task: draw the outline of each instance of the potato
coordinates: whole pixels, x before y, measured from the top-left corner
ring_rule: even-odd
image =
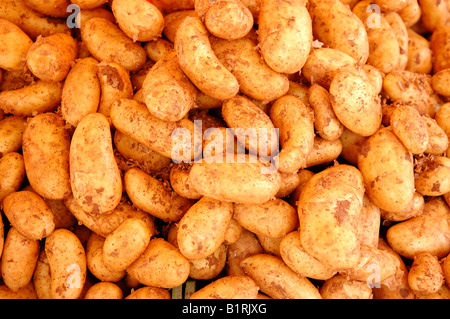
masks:
[[[344,159],[349,163],[355,165],[357,164],[357,159],[359,150],[362,145],[368,138],[357,134],[346,128],[344,128],[343,132],[340,137],[340,140],[342,144],[342,150],[340,156]]]
[[[239,84],[240,91],[248,97],[261,101],[272,101],[287,93],[289,88],[289,82],[287,76],[272,70],[262,57],[258,50],[256,50],[257,42],[248,37],[242,38],[230,41],[222,39],[212,39],[211,42],[212,49],[219,60],[234,76]]]
[[[445,1],[423,0],[418,0],[421,10],[421,20],[425,29],[431,32],[435,31],[438,28],[445,25],[449,17],[450,17],[448,3]]]
[[[256,254],[246,258],[240,263],[246,275],[253,279],[262,292],[275,299],[321,299],[321,297],[318,290],[306,277],[300,276],[291,269],[283,262],[281,258],[268,254]]]
[[[301,99],[291,95],[285,95],[274,102],[270,109],[270,117],[275,127],[279,129],[279,138],[281,149],[278,155],[278,167],[280,172],[285,173],[295,173],[300,169],[305,168],[307,156],[311,152],[313,148],[315,132],[314,131],[314,115],[312,109],[306,106]]]
[[[228,246],[233,244],[238,241],[244,230],[244,228],[234,219],[236,218],[232,218],[231,220],[225,236],[224,245]]]
[[[32,280],[33,274],[39,255],[40,244],[39,240],[27,238],[13,226],[8,232],[5,240],[1,262],[1,267],[2,279],[8,288],[16,292],[21,288],[26,287]]]
[[[323,47],[312,50],[308,57],[302,70],[303,75],[309,83],[319,85],[327,89],[330,87],[332,79],[337,73],[346,69],[350,69],[353,70],[356,66],[357,62],[353,57],[337,49],[327,47]]]
[[[57,299],[76,299],[81,295],[86,278],[86,257],[84,248],[75,234],[69,230],[65,229],[57,229],[48,236],[45,242],[45,250],[49,263],[51,275],[51,290],[52,298]]]
[[[374,3],[380,7],[381,11],[386,12],[394,11],[395,12],[401,10],[407,6],[411,1],[409,0],[398,0],[394,1],[384,0],[374,0]]]
[[[275,3],[271,1],[262,0],[261,3],[258,21],[258,38],[262,57],[271,68],[280,73],[292,74],[300,71],[304,65],[312,47],[313,34],[311,18],[304,4],[300,1],[286,1]]]
[[[276,195],[274,195],[278,198],[283,198],[287,197],[292,193],[295,191],[295,190],[299,185],[301,181],[300,177],[298,173],[291,174],[287,173],[280,173],[281,179],[281,183],[280,188]]]
[[[97,8],[101,6],[106,3],[107,3],[107,0],[71,0],[72,3],[77,5],[82,9],[92,9]]]
[[[360,257],[360,244],[356,224],[361,219],[360,214],[363,203],[364,187],[362,174],[353,166],[342,164],[326,169],[312,176],[304,187],[299,200],[298,206],[300,238],[302,246],[308,254],[317,259],[331,269],[338,270],[353,268],[358,264]],[[338,189],[333,185],[339,185]],[[324,232],[328,236],[323,236]]]
[[[200,259],[190,260],[190,273],[189,277],[196,280],[210,280],[215,278],[221,273],[224,268],[227,261],[227,246],[223,243],[219,248],[210,255]]]
[[[181,196],[190,199],[199,199],[203,196],[195,190],[190,180],[189,176],[190,170],[190,166],[180,164],[172,166],[170,173],[170,183],[174,191]]]
[[[433,53],[430,47],[430,41],[426,38],[412,30],[413,29],[408,28],[408,60],[407,64],[405,68],[408,71],[427,74],[430,73],[433,67],[433,63],[432,59]]]
[[[161,238],[153,238],[142,255],[126,269],[127,273],[144,285],[160,288],[174,288],[184,283],[189,276],[190,266],[188,259],[181,254],[173,245]]]
[[[174,122],[178,121],[185,117],[188,112],[195,107],[195,102],[197,90],[190,81],[181,68],[175,51],[170,51],[153,66],[149,71],[143,83],[142,88],[143,99],[151,115],[157,118],[165,121]]]
[[[414,258],[414,260],[408,274],[408,281],[409,285],[414,292],[416,296],[423,296],[432,294],[437,292],[441,287],[444,283],[444,275],[440,264],[438,258],[434,255],[428,252],[424,252],[422,253],[418,253]]]
[[[34,41],[39,35],[46,36],[54,33],[71,31],[70,30],[64,19],[52,18],[43,14],[42,14],[27,6],[25,0],[4,0],[0,5],[0,18],[8,20],[15,24],[20,28]]]
[[[433,72],[436,73],[442,70],[450,67],[450,64],[448,60],[448,55],[450,51],[450,45],[448,40],[449,38],[449,34],[450,26],[441,26],[435,30],[432,34],[430,38],[430,47],[432,51],[433,55]]]
[[[69,160],[70,143],[71,138],[69,130],[65,127],[65,122],[62,117],[54,113],[42,113],[30,119],[23,135],[23,155],[26,172],[29,183],[38,194],[47,199],[63,199],[71,194],[71,190]]]
[[[391,27],[397,40],[399,48],[399,53],[398,64],[393,68],[397,69],[404,70],[406,67],[408,60],[408,38],[409,40],[407,28],[401,16],[396,12],[391,11],[384,14],[384,17]]]
[[[309,11],[312,18],[312,23],[314,36],[328,47],[339,50],[349,55],[362,65],[366,63],[369,55],[369,43],[367,33],[363,23],[352,10],[339,0],[330,0],[322,1],[314,0],[310,2],[310,7]]]
[[[70,177],[73,195],[78,204],[88,213],[101,214],[109,211],[115,208],[119,203],[122,196],[122,184],[121,175],[114,157],[112,143],[110,128],[107,118],[103,115],[99,113],[92,113],[84,117],[78,125],[73,135],[70,147]]]
[[[347,278],[344,274],[338,274],[325,281],[320,288],[320,294],[323,299],[372,299],[372,289],[364,282],[355,280],[351,280]]]
[[[315,173],[311,171],[306,169],[301,169],[297,174],[299,178],[300,179],[299,184],[290,196],[289,199],[290,204],[297,209],[298,207],[298,201],[303,190],[305,186],[308,181]]]
[[[380,94],[382,90],[383,77],[384,75],[382,72],[373,66],[368,64],[365,64],[362,68],[370,83],[371,83],[375,93]]]
[[[59,17],[64,18],[70,15],[66,8],[72,3],[68,0],[54,0],[46,2],[41,2],[37,0],[24,0],[25,4],[30,8],[39,12],[39,13],[53,17]]]
[[[380,214],[382,218],[391,221],[403,221],[416,216],[422,213],[424,205],[424,196],[416,191],[413,196],[413,198],[409,204],[402,211],[396,212],[390,212],[380,209]]]
[[[426,124],[419,112],[414,106],[399,104],[393,111],[390,117],[390,125],[394,133],[410,153],[417,154],[421,154],[425,152],[427,148],[429,138]]]
[[[337,159],[342,151],[342,142],[338,139],[332,141],[321,138],[317,136],[314,139],[314,143],[313,148],[307,157],[306,162],[305,168],[309,168],[320,165],[328,164]]]
[[[142,169],[147,172],[159,171],[167,166],[171,163],[171,159],[156,152],[144,145],[138,142],[134,139],[120,131],[116,130],[113,137],[114,145],[117,151],[124,157],[128,160]]]
[[[19,290],[15,292],[10,289],[4,284],[0,285],[0,298],[3,299],[38,299],[33,283],[29,283],[26,287],[18,289]]]
[[[186,9],[188,10],[176,11],[167,14],[164,18],[164,25],[163,34],[170,42],[174,43],[175,41],[175,36],[180,24],[185,17],[190,16],[194,17],[198,17],[198,13],[194,10],[190,10]]]
[[[122,299],[123,297],[123,293],[121,289],[117,284],[109,282],[98,282],[89,288],[86,292],[83,299]]]
[[[285,235],[280,243],[280,255],[284,262],[293,270],[301,276],[319,280],[325,280],[329,279],[335,275],[336,271],[330,269],[315,258],[309,255],[303,248],[300,241],[300,232],[296,230]]]
[[[93,57],[100,61],[115,62],[121,65],[128,71],[135,71],[140,69],[146,62],[146,53],[143,47],[138,43],[133,42],[133,40],[128,37],[113,23],[106,19],[98,17],[89,19],[81,30],[81,37],[86,46]]]
[[[3,69],[13,71],[18,71],[24,69],[26,65],[25,61],[28,50],[33,44],[33,42],[28,35],[12,22],[0,17],[0,45],[4,48],[0,55],[0,67]]]
[[[103,260],[106,267],[113,271],[125,270],[130,265],[141,255],[147,246],[151,238],[152,234],[145,222],[138,218],[127,218],[110,234],[107,236],[103,245]]]
[[[255,104],[243,96],[236,96],[224,102],[222,108],[222,115],[229,128],[233,129],[237,139],[244,146],[253,154],[261,156],[269,156],[275,153],[278,147],[278,136],[270,117]]]
[[[178,162],[194,159],[199,150],[195,148],[194,141],[194,123],[187,119],[183,119],[177,122],[169,122],[163,121],[151,115],[144,103],[138,101],[127,99],[120,99],[111,106],[111,111],[110,116],[113,126],[118,130],[153,150]],[[182,137],[190,140],[184,145],[183,140],[179,143],[176,139],[177,133],[180,133]],[[139,121],[134,121],[133,118],[140,119]],[[186,147],[187,152],[183,152]]]
[[[14,227],[24,236],[29,239],[34,239],[39,240],[48,236],[54,231],[55,227],[52,211],[42,197],[33,192],[27,191],[18,191],[12,193],[5,197],[2,204],[3,210],[10,223]]]
[[[308,91],[308,99],[311,106],[314,112],[314,126],[317,133],[321,137],[326,140],[334,141],[338,139],[344,130],[344,126],[342,124],[336,116],[333,110],[332,105],[330,98],[330,95],[326,89],[318,84],[312,84]]]
[[[361,147],[358,156],[358,161],[357,165],[363,177],[367,195],[372,202],[380,208],[389,211],[402,211],[411,201],[415,192],[414,183],[413,156],[402,144],[390,127],[382,128],[376,133],[368,138]]]
[[[448,256],[443,259],[441,264],[445,282],[448,285],[450,282],[450,257],[449,259]]]
[[[342,124],[350,130],[362,136],[369,136],[375,133],[380,128],[382,117],[380,97],[372,90],[371,85],[367,78],[350,71],[342,71],[334,76],[329,89],[331,104],[336,116]]]
[[[422,214],[393,225],[388,228],[386,235],[387,242],[395,252],[404,257],[409,259],[413,259],[415,255],[421,252],[428,252],[440,258],[445,257],[450,251],[449,229],[448,224],[441,221],[448,220],[450,213],[450,209],[441,197],[435,197],[425,203]]]
[[[258,292],[258,287],[254,280],[248,276],[234,275],[230,276],[226,276],[218,279],[193,293],[189,299],[256,299]]]
[[[440,107],[436,113],[434,118],[436,122],[439,126],[446,134],[449,139],[450,137],[450,126],[449,122],[450,116],[450,103],[445,103]]]
[[[379,236],[381,223],[381,212],[380,208],[370,201],[370,199],[364,194],[363,201],[363,205],[360,214],[360,219],[357,225],[357,234],[361,244],[371,247],[377,247],[378,245]]]
[[[33,285],[38,299],[52,299],[51,290],[51,280],[50,269],[47,257],[44,249],[42,249],[39,254],[39,256],[34,270],[33,277],[33,281],[32,285]]]
[[[428,142],[427,147],[424,153],[427,154],[438,155],[445,152],[448,148],[449,144],[449,139],[445,131],[440,127],[435,119],[429,116],[425,115],[421,117],[425,123],[428,133]]]
[[[196,191],[205,196],[222,201],[230,201],[238,203],[254,203],[258,204],[263,203],[273,198],[278,191],[280,186],[280,176],[271,163],[264,163],[253,155],[232,156],[222,159],[226,161],[217,161],[213,158],[209,157],[193,164],[190,173],[190,180]]]
[[[194,0],[154,0],[153,3],[164,13],[169,13],[175,11],[180,11],[194,9]]]
[[[450,299],[450,288],[446,285],[442,285],[439,290],[435,293],[429,295],[417,297],[417,299]]]
[[[168,40],[163,38],[157,38],[157,39],[150,41],[146,42],[143,46],[146,51],[147,56],[151,61],[156,62],[163,58],[166,54],[174,50],[174,44]]]
[[[256,254],[264,252],[263,248],[255,234],[243,228],[240,236],[238,240],[232,244],[228,246],[227,257],[227,262],[225,267],[227,275],[244,275],[244,273],[240,266],[240,262],[247,257]]]
[[[63,81],[66,77],[70,69],[72,63],[78,55],[78,48],[77,41],[71,36],[65,33],[56,33],[45,37],[39,36],[29,49],[26,56],[26,61],[28,69],[38,78],[44,81],[57,82]]]
[[[125,299],[172,299],[170,292],[165,289],[153,287],[145,286],[131,292],[128,296],[125,297]]]
[[[445,69],[435,73],[432,77],[432,86],[435,92],[441,95],[446,97],[450,96],[450,69]]]
[[[241,38],[247,35],[253,27],[254,19],[251,12],[241,0],[222,0],[211,2],[209,0],[197,1],[195,3],[195,10],[209,32],[213,35],[220,38],[231,40]]]
[[[117,282],[123,278],[126,273],[124,269],[115,271],[107,267],[105,264],[103,256],[103,249],[106,238],[93,232],[92,232],[89,237],[87,242],[85,251],[86,253],[86,262],[87,268],[93,276],[102,281],[109,282]]]
[[[297,225],[297,214],[295,208],[285,201],[277,198],[261,204],[242,204],[236,203],[234,206],[234,217],[239,224],[253,233],[271,238],[280,238],[293,230]]]
[[[2,69],[2,78],[0,82],[0,91],[8,91],[17,89],[22,88],[30,84],[35,81],[35,80],[31,73],[28,69],[23,69],[19,71],[9,71]]]
[[[97,112],[100,103],[101,89],[99,79],[97,75],[98,69],[97,67],[98,61],[91,57],[81,59],[77,59],[72,67],[67,76],[62,90],[61,101],[61,113],[66,122],[75,127],[77,126],[83,117],[91,113]]]
[[[448,177],[450,176],[450,158],[443,156],[435,156],[437,157],[428,158],[423,161],[419,162],[418,168],[416,168],[415,185],[416,190],[420,193],[425,196],[438,196],[443,195],[450,192],[450,181]]]
[[[63,82],[48,82],[39,80],[22,88],[0,92],[0,108],[6,113],[10,113],[14,115],[23,117],[32,116],[42,113],[52,111],[56,109],[60,105],[63,85]]]
[[[111,8],[119,26],[126,35],[134,41],[139,41],[143,42],[147,41],[151,41],[161,36],[164,25],[164,19],[163,15],[157,7],[151,2],[136,0],[118,0],[111,3]]]
[[[409,2],[406,6],[396,12],[401,16],[401,17],[404,22],[406,27],[408,28],[413,26],[420,20],[421,14],[421,9],[418,0],[410,0]]]
[[[280,246],[281,241],[283,237],[277,238],[271,238],[257,233],[257,237],[265,253],[273,255],[279,257],[281,257]]]
[[[79,17],[79,21],[75,20],[75,22],[80,25],[78,25],[80,29],[84,26],[85,22],[94,17],[98,17],[106,19],[114,23],[116,23],[116,19],[113,13],[109,10],[103,7],[95,7],[97,8],[87,9],[81,9],[76,18],[78,19]],[[77,1],[81,1],[79,0],[74,0]],[[86,49],[85,46],[84,49]],[[89,54],[89,52],[86,53]]]
[[[15,152],[11,152],[0,158],[0,203],[10,194],[14,192],[18,191],[26,175],[24,162],[23,157],[20,153]]]
[[[137,168],[130,168],[124,175],[124,187],[133,205],[153,216],[168,222],[169,221],[179,221],[181,218],[192,205],[192,201],[183,197],[182,197],[172,190],[168,183],[157,179]]]

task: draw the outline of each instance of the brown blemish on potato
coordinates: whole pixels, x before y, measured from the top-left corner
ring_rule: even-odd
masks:
[[[117,69],[113,67],[108,65],[105,65],[100,68],[100,74],[106,78],[106,83],[115,89],[121,91],[123,90],[125,85]]]
[[[348,215],[348,210],[350,207],[350,202],[347,200],[338,200],[337,203],[334,216],[335,216],[338,223],[339,224],[340,224],[346,220]]]

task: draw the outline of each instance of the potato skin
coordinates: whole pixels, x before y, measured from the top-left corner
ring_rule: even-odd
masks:
[[[26,65],[25,61],[28,50],[33,44],[33,42],[27,34],[14,23],[4,18],[0,18],[0,44],[3,49],[0,55],[0,68],[11,71],[16,70],[22,70]]]
[[[122,184],[121,175],[114,157],[109,123],[105,116],[99,113],[93,113],[84,117],[75,130],[72,139],[70,147],[70,176],[73,194],[75,199],[82,207],[85,211],[99,214],[107,212],[115,208],[118,204],[122,196]]]
[[[66,229],[57,229],[46,239],[45,246],[45,250],[49,262],[51,275],[51,294],[53,299],[77,299],[81,294],[86,278],[86,257],[84,248],[76,235],[72,232]]]
[[[23,157],[20,153],[15,152],[11,152],[0,158],[0,203],[10,194],[14,192],[18,191],[24,179],[26,174],[24,162]]]
[[[322,299],[372,299],[372,289],[364,282],[359,281],[355,280],[350,280],[343,274],[338,274],[325,281],[320,288],[320,292]]]
[[[83,299],[122,299],[123,297],[123,293],[121,289],[117,284],[109,282],[99,282],[90,287],[86,292]]]
[[[183,165],[179,164],[180,165],[175,165],[171,167],[170,174],[170,178],[169,176],[170,183],[174,191],[181,196],[190,199],[199,199],[203,196],[195,190],[189,178],[190,166],[187,167]]]
[[[438,258],[434,255],[428,252],[424,252],[416,255],[413,262],[408,274],[408,283],[411,288],[414,292],[416,296],[423,296],[430,295],[437,292],[445,282],[443,272],[440,264]]]
[[[321,297],[318,290],[306,277],[300,276],[292,270],[278,257],[267,254],[257,254],[245,258],[240,264],[246,275],[253,279],[262,292],[275,299],[321,299]]]
[[[432,51],[433,59],[433,68],[434,74],[442,70],[450,67],[450,64],[448,60],[448,55],[450,51],[450,45],[448,40],[450,36],[449,37],[450,26],[439,26],[432,34],[430,40],[430,47]]]
[[[20,116],[16,116],[12,115],[4,118],[0,122],[0,155],[3,156],[11,152],[15,152],[19,151],[22,145],[23,134],[27,126],[27,119]]]
[[[170,292],[165,289],[161,288],[151,287],[146,286],[135,290],[125,297],[125,299],[172,299],[171,296]]]
[[[416,190],[420,193],[425,196],[440,196],[450,192],[450,183],[448,177],[450,173],[450,158],[442,156],[438,156],[424,160],[419,165],[421,166],[417,170],[415,178],[415,184]]]
[[[298,72],[304,65],[311,49],[313,35],[311,18],[305,6],[299,1],[279,1],[277,2],[262,0],[261,3],[258,21],[258,39],[262,56],[268,65],[274,70],[280,73],[292,74]]]
[[[26,191],[18,191],[10,194],[4,199],[2,204],[3,210],[10,223],[22,234],[27,238],[39,240],[49,236],[54,231],[55,227],[53,214],[50,208],[43,198],[34,192]]]
[[[255,282],[251,278],[247,276],[237,275],[233,275],[229,276],[226,276],[218,279],[192,294],[189,299],[256,299],[258,292],[258,288]]]
[[[69,159],[70,144],[71,136],[62,117],[54,113],[44,113],[36,116],[29,120],[28,124],[23,136],[23,156],[28,180],[35,191],[43,197],[49,199],[63,199],[71,194]]]

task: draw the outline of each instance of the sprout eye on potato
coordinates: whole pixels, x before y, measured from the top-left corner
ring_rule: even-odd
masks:
[[[194,282],[196,290],[184,298],[208,299],[450,299],[450,0],[0,0],[0,299],[176,299]]]

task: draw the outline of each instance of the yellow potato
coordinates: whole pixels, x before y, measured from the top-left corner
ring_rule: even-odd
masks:
[[[358,156],[358,167],[363,176],[367,195],[372,202],[382,209],[395,212],[403,210],[411,201],[415,192],[414,183],[413,156],[404,146],[392,131],[390,127],[380,129],[377,133],[367,139],[361,147]]]
[[[175,11],[180,11],[194,9],[194,0],[154,0],[153,3],[161,10],[165,13],[169,13]]]
[[[287,173],[280,173],[281,181],[280,189],[279,190],[275,196],[278,198],[283,198],[287,197],[292,193],[295,191],[295,190],[299,185],[301,181],[300,177],[298,173],[291,174]]]
[[[245,275],[242,269],[240,266],[240,262],[247,257],[256,254],[263,253],[263,249],[255,234],[245,229],[243,229],[241,234],[238,240],[234,243],[228,246],[226,272],[229,275]]]
[[[33,44],[33,42],[28,35],[12,22],[0,17],[0,45],[4,48],[0,54],[0,67],[5,70],[18,71],[24,69],[26,65],[26,56],[29,49]]]
[[[227,255],[227,246],[223,243],[219,248],[210,255],[200,259],[189,260],[190,264],[190,273],[189,277],[196,280],[210,280],[215,278],[221,273],[224,268],[227,261],[226,259]]]
[[[152,2],[136,0],[116,0],[111,4],[111,8],[119,26],[126,35],[134,41],[139,41],[143,42],[147,41],[151,41],[161,36],[164,25],[164,19],[163,15],[157,7]]]
[[[189,178],[190,166],[179,164],[180,165],[175,165],[171,167],[170,174],[170,183],[174,191],[181,196],[190,199],[199,199],[203,196],[195,190]]]
[[[279,257],[281,257],[280,246],[281,241],[283,237],[277,238],[272,238],[259,234],[256,235],[265,253],[273,255]]]
[[[262,0],[261,3],[258,21],[258,37],[261,54],[268,65],[274,70],[280,73],[292,74],[300,71],[304,65],[312,47],[313,34],[311,18],[304,4],[298,0],[277,2]]]
[[[99,113],[93,113],[84,117],[78,125],[73,135],[70,147],[70,177],[73,195],[78,204],[87,212],[99,214],[107,212],[113,209],[118,205],[122,195],[122,184],[121,175],[114,157],[112,143],[110,128],[107,118],[103,115]]]
[[[219,60],[234,76],[238,82],[242,93],[251,98],[261,101],[272,101],[287,93],[289,88],[289,82],[287,76],[271,69],[264,60],[258,50],[256,50],[257,42],[248,37],[242,38],[230,41],[222,39],[215,39],[211,40],[212,49]]]
[[[350,71],[342,71],[335,75],[331,83],[329,91],[332,107],[336,116],[342,124],[350,130],[361,136],[369,136],[375,133],[379,128],[381,124],[382,116],[381,104],[380,99],[376,93],[372,90],[371,85],[366,77]]]
[[[27,191],[18,191],[10,194],[4,199],[2,204],[3,210],[10,223],[14,227],[23,235],[27,238],[39,240],[48,236],[54,231],[55,227],[53,214],[50,208],[43,198],[33,192]]]
[[[434,255],[428,252],[424,252],[422,253],[418,253],[415,257],[408,274],[408,283],[412,290],[414,291],[415,295],[420,297],[423,296],[430,295],[437,292],[445,282],[443,272],[440,264],[438,258]]]
[[[26,175],[24,162],[23,157],[20,153],[15,152],[11,152],[0,158],[0,202],[10,194],[14,192],[18,191]]]
[[[393,68],[397,69],[404,70],[406,67],[408,60],[408,42],[409,38],[407,28],[401,16],[396,12],[392,11],[384,14],[384,17],[391,27],[397,40],[399,48],[399,53],[398,64]]]
[[[65,122],[62,117],[54,113],[42,113],[30,119],[23,135],[23,155],[26,172],[29,183],[38,194],[47,199],[63,199],[67,197],[71,194],[71,190],[69,162],[70,140],[71,139],[70,132],[66,127]]]
[[[236,156],[232,155],[225,158],[219,158],[223,161],[217,161],[211,157],[203,159],[203,161],[194,163],[190,172],[190,180],[196,191],[205,196],[222,201],[230,201],[240,203],[254,203],[258,204],[263,203],[273,198],[278,191],[280,186],[280,176],[273,165],[269,162],[265,163],[252,155]]]
[[[425,29],[430,32],[434,31],[440,27],[446,25],[447,22],[450,16],[448,4],[447,1],[422,0],[421,0],[418,0],[421,10],[421,20]]]
[[[66,77],[70,69],[73,62],[78,54],[78,45],[76,40],[68,34],[64,33],[56,33],[45,37],[39,36],[29,49],[26,56],[26,61],[28,69],[38,78],[44,81],[57,82],[63,81]]]
[[[105,266],[113,271],[117,271],[124,270],[140,256],[147,246],[151,238],[152,234],[145,222],[137,218],[128,218],[119,225],[112,233],[107,236],[103,245],[103,259]]]
[[[174,288],[184,283],[189,276],[190,266],[188,259],[181,254],[176,247],[161,238],[153,238],[142,255],[126,269],[127,273],[144,285],[160,288]]]
[[[252,278],[245,276],[236,275],[232,276],[226,276],[218,279],[193,293],[189,299],[256,299],[258,292],[258,287]]]
[[[344,159],[351,164],[356,165],[357,163],[357,159],[360,148],[364,142],[368,138],[357,134],[346,128],[344,130],[340,137],[342,145],[342,150],[340,156]]]
[[[418,0],[410,0],[408,4],[406,6],[396,12],[401,16],[401,17],[404,22],[406,27],[411,27],[417,23],[420,19],[421,15],[421,9]]]
[[[342,142],[338,139],[332,141],[321,138],[317,136],[314,139],[314,143],[313,148],[307,157],[306,162],[305,168],[310,168],[315,166],[328,164],[332,162],[338,158],[341,153],[342,149]]]
[[[174,46],[172,42],[163,38],[158,38],[154,40],[146,42],[143,46],[146,51],[147,57],[154,62],[158,61],[162,58],[168,53],[174,50]]]
[[[63,82],[48,82],[39,80],[24,87],[17,89],[0,92],[0,108],[6,113],[10,113],[17,116],[33,116],[38,114],[55,110],[60,105],[63,85]]]
[[[312,109],[306,106],[301,99],[291,95],[285,95],[274,102],[270,109],[270,117],[275,127],[279,129],[280,151],[278,155],[278,162],[279,171],[283,173],[295,173],[300,169],[305,168],[307,156],[311,152],[313,148],[315,132],[314,131],[314,115]]]
[[[224,245],[228,246],[233,244],[238,241],[244,229],[233,217],[231,220],[225,236]]]
[[[440,196],[450,192],[450,181],[448,177],[450,176],[450,158],[443,156],[438,156],[429,158],[419,162],[415,177],[415,187],[418,192],[425,196]]]
[[[33,284],[38,299],[52,299],[51,292],[51,280],[50,269],[47,257],[44,249],[42,249],[39,254],[39,255],[33,275]]]
[[[121,289],[117,284],[109,282],[100,282],[98,283],[97,283],[92,286],[86,291],[83,299],[122,299],[123,297],[123,293]]]
[[[369,81],[371,83],[375,93],[380,94],[382,90],[382,86],[384,74],[379,70],[373,66],[368,64],[363,65],[363,70]]]
[[[99,80],[97,74],[98,70],[97,67],[98,61],[91,57],[88,57],[83,59],[78,59],[72,67],[67,76],[62,90],[61,103],[61,113],[65,120],[71,125],[76,127],[83,117],[88,114],[97,112],[100,101],[101,89]]]
[[[10,289],[5,285],[4,284],[0,285],[0,298],[3,299],[38,299],[35,289],[32,283],[30,283],[25,287],[20,289],[16,292],[15,292]]]
[[[2,78],[0,82],[0,91],[7,91],[22,88],[33,82],[34,78],[29,70],[25,69],[18,71],[9,71],[2,69]]]
[[[422,213],[424,205],[424,196],[416,191],[413,196],[411,201],[402,211],[394,212],[390,212],[380,209],[380,214],[382,218],[387,220],[394,221],[403,221],[413,217],[417,216]]]
[[[365,195],[363,199],[363,205],[360,214],[360,219],[357,225],[357,234],[361,244],[371,247],[377,247],[378,245],[380,231],[381,221],[381,212],[380,208],[370,201],[370,199]]]
[[[432,51],[433,55],[433,68],[434,74],[442,70],[450,67],[450,63],[448,59],[448,55],[450,51],[450,42],[448,41],[449,37],[450,26],[441,26],[435,30],[432,34],[430,38],[430,47]]]
[[[445,152],[448,148],[449,144],[449,139],[444,129],[440,127],[435,119],[426,115],[422,115],[422,119],[425,123],[428,133],[428,143],[426,149],[424,153],[427,154],[438,155]]]
[[[381,11],[386,12],[391,12],[391,11],[395,12],[401,10],[407,6],[411,1],[409,0],[394,0],[396,1],[388,0],[374,0],[374,3],[380,7]]]
[[[427,74],[430,73],[433,67],[433,53],[430,47],[430,41],[426,38],[412,30],[413,29],[408,28],[408,61],[405,69],[408,71]]]
[[[418,296],[415,298],[420,299],[446,299],[446,300],[450,299],[450,288],[446,285],[442,285],[438,291],[432,294],[424,296]]]
[[[268,254],[257,254],[245,258],[241,263],[244,273],[252,279],[260,289],[262,292],[275,299],[321,299],[321,297],[318,290],[306,277],[300,276],[291,269],[283,262],[281,258]]]
[[[106,3],[107,3],[107,0],[71,0],[72,3],[77,5],[82,9],[92,9],[97,8],[101,6]]]
[[[108,20],[114,23],[116,22],[116,19],[113,13],[109,10],[103,7],[95,7],[97,8],[87,9],[79,8],[82,10],[78,13],[77,18],[80,21],[76,20],[75,21],[79,27],[79,28],[83,28],[85,22],[94,17],[100,17]],[[78,1],[80,0],[76,0],[74,1]]]
[[[351,280],[347,278],[344,274],[337,274],[337,275],[325,281],[320,288],[320,292],[322,299],[372,299],[372,289],[364,282],[355,280]]]
[[[187,16],[180,24],[174,43],[175,48],[181,69],[198,89],[204,93],[214,98],[221,100],[227,99],[236,95],[239,90],[239,84],[235,77],[220,62],[211,47],[207,32],[203,24],[199,18]]]
[[[435,73],[432,77],[432,86],[435,92],[441,95],[446,97],[450,96],[450,69],[445,69]]]
[[[11,227],[6,236],[3,251],[1,262],[1,269],[2,279],[6,286],[13,291],[17,292],[21,288],[26,287],[32,280],[33,275],[39,255],[40,245],[39,240],[27,238],[23,235],[14,227]]]
[[[449,137],[450,139],[450,103],[444,103],[439,109],[436,113],[434,118],[436,122],[442,130],[446,133],[447,137]]]
[[[51,275],[51,294],[53,299],[76,299],[81,295],[86,278],[86,269],[87,271],[85,250],[77,236],[69,230],[65,229],[57,229],[48,236],[45,242],[45,250],[49,263]]]
[[[180,24],[186,16],[198,17],[198,15],[196,11],[187,9],[188,10],[175,11],[167,14],[164,18],[164,25],[163,34],[170,42],[174,43],[175,41],[175,36]]]
[[[261,204],[242,204],[236,203],[234,206],[234,217],[239,224],[253,233],[271,238],[280,238],[293,230],[297,225],[297,220],[298,216],[295,208],[285,201],[277,198]]]
[[[39,13],[53,17],[59,17],[64,18],[70,15],[66,8],[72,3],[68,0],[55,0],[44,2],[36,0],[24,0],[25,4],[30,8],[39,12]]]
[[[128,296],[125,297],[125,299],[171,299],[171,295],[170,292],[165,289],[153,287],[145,286],[131,292]]]
[[[447,257],[444,258],[441,264],[443,273],[444,274],[444,278],[447,285],[450,283],[450,257],[449,259],[447,254]]]
[[[106,19],[98,17],[93,17],[86,22],[81,30],[81,37],[87,48],[94,58],[100,61],[115,62],[121,65],[128,71],[135,71],[140,69],[146,62],[146,53],[143,47],[138,43],[133,42],[133,40],[125,35],[115,24]]]

